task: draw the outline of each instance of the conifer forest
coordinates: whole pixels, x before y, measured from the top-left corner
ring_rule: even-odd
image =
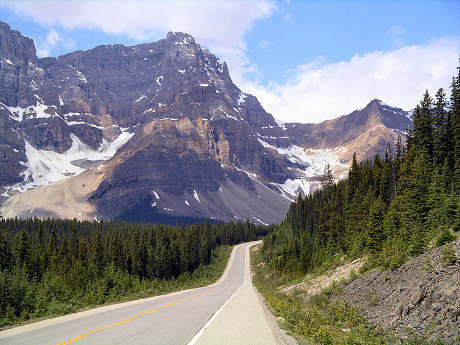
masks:
[[[249,223],[220,223],[212,224],[208,221],[190,226],[148,225],[144,224],[100,221],[96,222],[56,219],[4,219],[0,223],[0,327],[37,317],[65,314],[84,307],[123,300],[139,298],[212,283],[221,275],[229,256],[230,246],[242,242],[251,241],[266,235],[270,228]]]
[[[384,157],[377,155],[371,160],[358,163],[355,155],[347,179],[334,183],[330,169],[326,168],[323,180],[323,188],[292,203],[285,220],[276,230],[265,238],[262,252],[265,261],[279,273],[289,276],[298,276],[321,267],[328,267],[336,258],[345,256],[352,258],[367,256],[369,266],[381,266],[389,270],[398,267],[409,257],[423,253],[430,247],[446,243],[455,238],[453,233],[460,231],[460,74],[452,80],[450,100],[446,96],[445,90],[441,89],[432,97],[427,91],[413,112],[413,127],[407,132],[405,144],[400,140],[395,147],[388,146]]]

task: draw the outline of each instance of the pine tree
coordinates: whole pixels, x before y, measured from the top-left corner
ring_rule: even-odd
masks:
[[[434,107],[434,124],[433,145],[433,149],[434,163],[440,166],[443,165],[446,157],[450,139],[447,132],[448,128],[448,119],[447,104],[446,95],[444,89],[440,88],[436,94],[436,99]]]
[[[417,146],[421,149],[425,150],[429,157],[432,157],[433,151],[433,101],[429,94],[427,89],[418,109],[419,110],[415,112],[414,117],[413,141],[417,143]]]
[[[428,192],[427,204],[429,205],[428,220],[429,228],[434,236],[436,234],[436,230],[448,224],[447,203],[447,196],[444,189],[443,182],[443,177],[440,172],[436,169],[429,187]]]
[[[370,253],[375,259],[382,250],[382,246],[384,229],[384,215],[386,211],[386,205],[380,200],[382,199],[377,199],[370,208],[369,213],[369,217],[367,227],[367,245]]]
[[[0,226],[0,272],[4,270],[10,266],[11,253],[8,239],[8,235],[7,230],[2,229],[1,224]]]
[[[322,180],[322,185],[324,189],[329,189],[333,184],[333,177],[332,170],[329,164],[329,163],[325,166]]]
[[[453,78],[453,81],[451,85],[451,102],[449,115],[450,123],[450,128],[449,135],[452,139],[452,143],[451,152],[453,152],[453,173],[454,178],[453,185],[457,192],[460,192],[460,67],[458,67],[458,73],[457,77]]]

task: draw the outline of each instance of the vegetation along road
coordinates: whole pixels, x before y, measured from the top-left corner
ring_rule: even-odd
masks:
[[[242,295],[256,297],[247,303],[251,306],[238,313],[241,320],[257,320],[257,327],[245,329],[243,324],[232,323],[233,329],[227,325],[225,331],[229,339],[237,333],[249,337],[238,340],[243,342],[260,340],[267,344],[276,342],[272,331],[250,279],[249,256],[248,248],[256,242],[240,244],[234,248],[225,272],[218,282],[209,286],[136,301],[98,308],[7,330],[0,333],[0,344],[100,344],[168,344],[211,343],[216,340],[215,335],[216,329],[212,323],[216,322],[217,328],[225,319],[220,318],[234,315],[234,307]]]

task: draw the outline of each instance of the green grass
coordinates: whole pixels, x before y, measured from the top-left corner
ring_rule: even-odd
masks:
[[[265,265],[259,265],[261,258],[257,250],[251,257],[253,269],[255,273],[253,280],[254,284],[268,302],[274,313],[298,339],[300,343],[311,344],[364,344],[368,345],[377,344],[388,344],[387,338],[380,334],[372,328],[360,314],[358,310],[335,296],[341,291],[341,284],[334,284],[320,293],[307,299],[301,295],[288,296],[278,291],[280,279],[275,276]]]
[[[381,328],[375,328],[367,322],[357,309],[342,300],[339,296],[346,282],[333,283],[329,288],[325,289],[320,293],[307,298],[299,292],[290,297],[279,291],[280,286],[285,285],[287,280],[262,263],[262,258],[259,251],[255,251],[250,253],[252,269],[255,274],[253,278],[253,283],[264,297],[273,313],[280,321],[281,325],[294,335],[300,344],[370,345],[394,344],[415,345],[456,345],[460,344],[460,339],[452,339],[445,341],[438,339],[428,339],[420,336],[414,335],[404,340],[397,339],[390,335],[384,333]],[[377,303],[377,294],[373,290],[368,296],[369,304]],[[357,278],[355,273],[350,280]]]

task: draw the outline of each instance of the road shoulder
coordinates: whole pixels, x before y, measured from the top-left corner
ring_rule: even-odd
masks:
[[[213,321],[203,330],[201,335],[194,344],[290,344],[296,344],[295,340],[287,335],[284,331],[279,328],[275,318],[268,310],[262,298],[252,283],[252,277],[250,265],[249,250],[249,246],[245,248],[245,276],[243,284],[220,311]]]

